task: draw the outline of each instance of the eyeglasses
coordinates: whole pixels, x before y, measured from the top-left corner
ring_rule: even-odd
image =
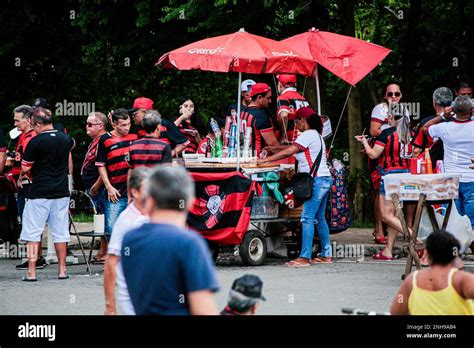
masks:
[[[390,97],[394,96],[395,94],[395,97],[400,97],[401,95],[401,93],[399,92],[387,92],[387,96]]]
[[[102,125],[99,123],[95,123],[87,122],[86,126],[89,127],[91,127],[97,125]]]

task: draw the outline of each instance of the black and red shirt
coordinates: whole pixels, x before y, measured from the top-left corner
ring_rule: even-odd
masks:
[[[127,193],[127,176],[129,167],[126,158],[129,152],[129,148],[132,142],[138,138],[136,134],[131,134],[121,137],[113,135],[110,133],[105,133],[100,137],[95,165],[98,167],[106,167],[109,180],[113,187],[117,189],[122,196]]]
[[[413,148],[411,144],[403,144],[400,140],[396,131],[396,127],[392,127],[385,130],[380,134],[375,143],[377,145],[384,147],[384,150],[382,154],[379,159],[379,165],[384,169],[390,171],[390,170],[409,169],[409,163],[408,161],[411,157]]]
[[[147,136],[143,138],[133,141],[129,149],[128,164],[131,169],[142,166],[151,167],[160,164],[172,163],[172,155],[170,146],[156,138]]]
[[[183,136],[185,136],[189,143],[186,147],[184,151],[187,153],[195,153],[197,152],[198,144],[195,139],[195,136],[192,135],[191,132],[192,131],[198,132],[196,128],[192,126],[190,122],[184,121],[177,126]]]
[[[81,168],[81,174],[82,180],[86,188],[86,189],[90,189],[95,183],[99,177],[98,167],[95,164],[96,161],[99,142],[101,135],[95,137],[89,145],[86,153],[84,161]]]
[[[12,173],[14,176],[17,180],[19,176],[21,171],[21,162],[27,146],[31,139],[32,139],[37,135],[35,131],[32,129],[27,132],[20,135],[15,151],[15,159],[13,163],[12,169]]]
[[[269,132],[273,132],[273,124],[270,118],[264,109],[256,107],[245,107],[241,112],[240,118],[241,122],[241,129],[245,132],[245,127],[249,127],[252,127],[252,150],[256,150],[258,157],[262,149],[266,146],[266,145],[262,135]],[[246,126],[243,126],[244,122]]]
[[[288,112],[287,134],[287,138],[289,142],[293,143],[297,136],[297,132],[295,132],[295,123],[294,121],[297,110],[302,107],[306,107],[310,106],[309,103],[304,96],[297,92],[296,88],[291,87],[284,90],[281,95],[277,99],[277,119],[279,123],[280,121],[282,112]],[[281,129],[280,131],[282,132],[285,130]]]
[[[160,135],[159,139],[170,145],[173,150],[177,145],[183,144],[188,145],[188,140],[180,131],[173,122],[163,118],[160,127]]]
[[[65,134],[56,130],[47,130],[36,136],[30,141],[23,155],[21,166],[31,167],[32,181],[31,186],[25,196],[30,199],[36,199],[40,198],[47,199],[55,199],[69,196],[68,177],[68,164],[69,154],[74,144],[73,140]]]
[[[134,123],[131,128],[129,134],[135,134],[139,137],[137,138],[142,138],[146,136],[146,132],[143,128],[142,126],[136,126]]]

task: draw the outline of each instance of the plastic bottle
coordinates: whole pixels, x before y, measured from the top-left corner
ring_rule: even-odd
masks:
[[[210,142],[210,138],[208,138],[207,141],[206,154],[206,158],[208,158],[212,157],[212,151]]]
[[[425,149],[425,173],[428,174],[433,174],[432,162],[430,157],[429,150],[430,149]]]

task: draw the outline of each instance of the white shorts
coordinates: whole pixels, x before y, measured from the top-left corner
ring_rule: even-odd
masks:
[[[70,238],[69,229],[69,214],[68,216],[70,197],[63,197],[65,198],[51,199],[45,199],[41,198],[35,199],[27,199],[24,210],[22,220],[22,229],[20,239],[24,241],[40,242],[42,234],[46,224],[48,222],[48,227],[51,232],[53,243],[60,243],[69,242]]]

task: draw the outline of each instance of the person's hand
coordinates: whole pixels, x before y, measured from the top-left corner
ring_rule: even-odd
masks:
[[[357,135],[356,134],[355,139],[358,141],[362,143],[362,144],[367,143],[366,135]]]
[[[107,187],[108,200],[112,202],[113,203],[117,203],[118,201],[121,196],[120,192],[112,186],[111,185],[108,189]]]
[[[104,315],[117,315],[116,311],[115,306],[106,306],[104,313]]]
[[[196,137],[198,134],[197,130],[191,130],[190,133],[191,136]]]
[[[266,151],[272,153],[278,152],[277,151],[277,146],[275,145],[270,145],[265,147],[261,150],[264,151]]]
[[[95,185],[93,185],[90,190],[90,195],[92,196],[96,196],[99,192],[99,187]]]
[[[470,169],[474,169],[474,162],[474,158],[471,158],[471,163],[472,161],[473,165],[470,166]]]
[[[23,188],[22,182],[25,176],[25,175],[20,173],[20,175],[18,179],[17,186],[21,188]]]

